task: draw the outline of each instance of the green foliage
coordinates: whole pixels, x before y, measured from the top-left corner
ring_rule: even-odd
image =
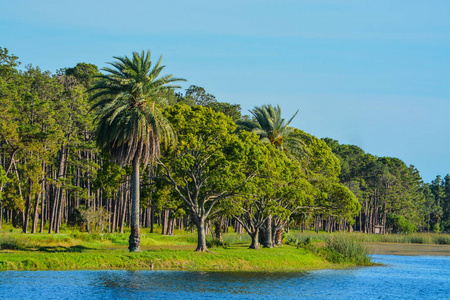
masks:
[[[450,236],[446,235],[439,235],[434,237],[433,242],[436,244],[446,245],[450,245]]]
[[[104,240],[104,237],[99,233],[94,231],[94,232],[91,233],[75,232],[69,235],[71,237],[78,240],[88,242],[96,241],[100,241]]]
[[[281,117],[281,110],[279,106],[275,107],[271,105],[264,105],[260,107],[256,107],[249,112],[253,115],[253,119],[250,121],[241,120],[237,121],[239,129],[252,132],[258,135],[263,142],[268,142],[280,150],[286,152],[291,158],[296,159],[304,155],[305,155],[305,149],[304,136],[294,131],[294,128],[288,126],[298,113],[298,111],[287,121]]]
[[[198,86],[192,85],[186,90],[185,95],[177,94],[177,98],[175,102],[185,104],[190,106],[197,105],[204,106],[212,109],[217,112],[220,112],[230,117],[235,121],[241,119],[241,108],[239,104],[232,104],[225,102],[219,102],[214,95],[207,93],[204,88]]]
[[[79,209],[75,209],[69,214],[67,224],[69,226],[75,227],[73,226],[82,227],[84,224],[85,220],[82,213]]]
[[[225,249],[230,247],[230,243],[223,241],[221,241],[217,239],[207,239],[206,241],[206,245],[208,249],[214,248],[221,247]]]
[[[435,233],[439,233],[440,231],[440,227],[439,223],[437,223],[433,226],[433,230]]]
[[[105,230],[108,223],[108,220],[110,216],[110,212],[106,211],[107,210],[102,207],[100,207],[96,209],[93,208],[95,207],[89,207],[91,208],[84,209],[81,214],[82,217],[86,224],[89,229],[90,232],[99,233],[103,232]]]
[[[109,161],[108,155],[103,154],[103,163],[101,167],[97,172],[93,184],[95,189],[101,189],[104,193],[104,197],[107,199],[112,198],[117,191],[120,185],[123,181],[126,174],[126,170],[118,165],[114,164]]]
[[[388,220],[389,224],[393,227],[393,232],[410,233],[416,232],[417,230],[416,226],[411,222],[408,220],[403,216],[388,214]]]
[[[304,247],[307,248],[312,242],[312,241],[311,237],[307,236],[305,237],[299,236],[301,237],[296,238],[292,236],[288,236],[287,238],[286,245],[290,245],[295,246],[298,248],[300,247]]]
[[[95,76],[101,75],[100,74],[98,70],[98,67],[92,64],[86,63],[79,63],[74,67],[65,69],[65,74],[68,76],[72,76],[81,84],[87,89],[91,87],[94,80],[95,80]]]

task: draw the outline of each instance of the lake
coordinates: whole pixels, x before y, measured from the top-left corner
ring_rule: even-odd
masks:
[[[411,256],[373,255],[374,261],[381,263],[385,266],[367,267],[339,270],[324,270],[299,273],[205,272],[161,271],[8,271],[0,272],[0,299],[169,299],[320,299],[450,299],[450,256]]]

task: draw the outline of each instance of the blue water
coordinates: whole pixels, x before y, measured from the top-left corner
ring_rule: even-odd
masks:
[[[366,299],[450,299],[450,257],[436,256],[405,256],[377,255],[373,259],[386,265],[382,266],[358,268],[342,270],[324,270],[300,273],[237,273],[162,271],[12,271],[0,272],[0,299],[205,299]]]

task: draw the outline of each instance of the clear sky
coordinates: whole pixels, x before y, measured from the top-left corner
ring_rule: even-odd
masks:
[[[299,108],[299,113],[292,125],[320,137],[331,137],[342,143],[353,144],[374,155],[398,157],[406,163],[416,165],[426,183],[450,171],[450,0],[346,0],[306,0],[286,1],[282,0],[170,1],[129,0],[87,1],[44,0],[40,1],[24,0],[2,1],[0,7],[0,46],[7,48],[24,64],[31,64],[53,72],[60,68],[74,66],[80,62],[94,63],[101,68],[115,56],[130,55],[132,51],[150,50],[155,59],[162,53],[167,72],[187,79],[186,88],[191,84],[203,87],[221,101],[241,104],[244,113],[256,106],[264,104],[279,104],[287,119]]]

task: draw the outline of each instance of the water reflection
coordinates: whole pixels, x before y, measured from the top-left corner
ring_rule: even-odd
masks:
[[[308,278],[308,273],[266,273],[244,272],[185,272],[163,271],[139,271],[131,272],[110,271],[106,272],[99,272],[95,285],[111,288],[118,288],[125,289],[168,292],[184,292],[190,294],[205,294],[209,293],[218,294],[245,295],[263,295],[270,290],[277,293],[282,282],[282,290],[297,285],[302,278]]]
[[[450,299],[450,257],[440,257],[375,256],[376,260],[383,262],[387,266],[359,268],[342,270],[326,270],[303,273],[265,273],[243,272],[226,273],[216,272],[145,271],[51,271],[29,272],[0,272],[0,299],[73,299],[77,298],[94,299],[259,299],[290,299],[294,298],[311,299],[419,299]]]

